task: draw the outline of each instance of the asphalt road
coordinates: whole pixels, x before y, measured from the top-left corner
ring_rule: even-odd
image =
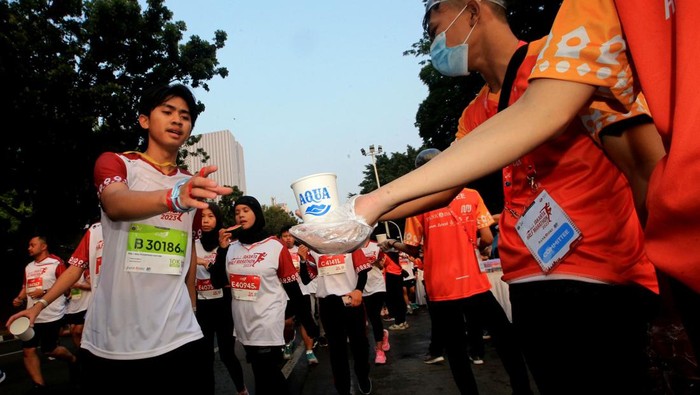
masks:
[[[370,353],[372,359],[370,375],[373,382],[373,394],[407,395],[414,394],[439,394],[450,395],[459,393],[453,381],[447,362],[430,365],[423,364],[422,359],[428,348],[430,329],[429,317],[424,305],[408,318],[409,330],[390,332],[391,349],[387,354],[387,365],[374,366],[373,349]],[[329,362],[328,348],[318,346],[315,351],[320,362],[317,366],[308,367],[302,346],[298,346],[292,360],[280,365],[287,377],[292,394],[297,395],[335,394]],[[6,372],[7,376],[6,380],[0,384],[0,394],[5,395],[25,394],[31,387],[31,382],[23,366],[19,340],[0,342],[0,368]],[[484,365],[472,365],[481,394],[493,395],[511,395],[508,378],[491,344],[487,340],[485,361]],[[49,392],[53,394],[78,394],[69,386],[68,369],[64,362],[42,359],[42,366]],[[224,367],[217,358],[215,366],[216,372],[216,395],[226,395],[235,394],[235,388]],[[244,368],[246,383],[251,395],[255,394],[254,382],[250,367],[245,361],[245,355],[241,345],[237,343],[237,354]],[[70,339],[66,337],[61,340],[70,346]],[[392,322],[385,322],[385,328]],[[370,344],[374,344],[370,334]],[[355,386],[354,393],[359,393]]]

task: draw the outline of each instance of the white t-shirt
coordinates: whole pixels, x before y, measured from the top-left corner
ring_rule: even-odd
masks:
[[[287,303],[287,295],[282,284],[297,281],[299,276],[293,264],[291,255],[285,245],[274,236],[250,245],[245,245],[236,240],[229,246],[226,256],[226,270],[232,290],[232,312],[235,325],[235,336],[245,346],[280,346],[285,344],[283,332],[284,326],[284,314]]]
[[[384,276],[382,271],[383,270],[373,264],[371,269],[368,273],[367,283],[363,291],[363,296],[367,296],[379,292],[386,292],[386,285]],[[378,244],[374,241],[369,241],[367,245],[361,249],[365,255],[368,262],[372,264],[374,262],[378,259],[383,259],[384,254],[378,246]]]
[[[298,273],[300,269],[300,261],[301,259],[298,253],[298,246],[294,245],[292,248],[288,248],[292,257],[292,261]],[[301,291],[303,295],[308,295],[311,293],[309,287],[313,281],[305,285],[301,279],[301,275],[298,280]]]
[[[406,253],[400,251],[399,256],[399,262],[402,268],[402,270],[405,270],[408,274],[408,276],[403,278],[404,281],[412,280],[416,278],[415,277],[413,270],[414,266],[413,260],[412,262],[408,257]]]
[[[201,265],[198,264],[196,270],[196,284],[197,300],[203,300],[218,299],[223,298],[223,294],[224,290],[220,288],[214,288],[211,282],[211,275],[207,269]],[[205,259],[209,263],[214,263],[217,255],[217,251],[216,247],[212,252],[207,252],[202,245],[201,240],[197,239],[195,242],[195,248],[198,259],[199,258]]]
[[[64,264],[53,256],[48,256],[39,262],[33,261],[28,264],[25,268],[25,289],[28,294],[37,289],[49,290],[57,280],[57,270],[59,274],[64,270]],[[47,323],[56,321],[64,317],[66,306],[66,298],[61,295],[53,302],[43,309],[35,319],[35,323]],[[31,308],[37,301],[37,300],[27,295],[27,309]]]
[[[369,269],[371,265],[360,248],[351,253],[334,255],[325,255],[316,253],[312,251],[310,253],[314,265],[312,266],[314,273],[318,275],[317,280],[317,289],[316,296],[322,298],[331,295],[341,296],[349,293],[354,290],[357,284],[357,273],[363,270]]]
[[[91,289],[95,289],[97,285],[99,270],[101,263],[104,244],[101,223],[98,222],[91,225],[84,234],[78,246],[70,257],[68,262],[70,265],[79,267],[87,270],[82,275],[79,281],[85,283],[89,278]],[[71,314],[87,310],[92,299],[92,290],[71,289],[71,296],[66,313]]]
[[[93,291],[93,299],[88,310],[82,340],[82,347],[99,357],[118,360],[128,360],[148,358],[164,354],[203,337],[195,316],[185,280],[191,262],[193,246],[192,229],[195,210],[188,213],[167,212],[143,219],[131,221],[112,221],[103,211],[101,220],[104,239],[103,263],[100,267],[99,284]],[[107,185],[117,182],[124,182],[133,191],[148,191],[170,189],[177,181],[190,176],[179,169],[167,176],[136,154],[105,153],[100,156],[95,166],[95,181],[99,195]]]

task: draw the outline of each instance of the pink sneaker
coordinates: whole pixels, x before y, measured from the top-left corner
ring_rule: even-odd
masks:
[[[386,356],[383,350],[376,350],[375,364],[377,365],[380,364],[386,364]]]
[[[389,333],[387,329],[384,329],[383,332],[383,336],[382,343],[381,347],[384,352],[389,351],[391,347],[390,348],[389,337]]]

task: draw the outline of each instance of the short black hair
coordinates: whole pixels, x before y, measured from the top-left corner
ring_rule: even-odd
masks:
[[[149,116],[154,109],[168,100],[173,97],[179,97],[183,99],[188,106],[189,110],[192,127],[193,129],[199,113],[198,107],[193,93],[188,87],[182,84],[171,84],[155,86],[144,91],[138,107],[139,115],[144,115]]]
[[[280,237],[282,234],[282,233],[290,231],[293,225],[285,225],[283,226],[282,226],[279,232]]]

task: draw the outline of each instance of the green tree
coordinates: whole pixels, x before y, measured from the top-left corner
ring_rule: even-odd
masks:
[[[245,193],[239,189],[237,185],[232,187],[233,189],[232,194],[228,195],[222,196],[218,203],[222,213],[223,221],[223,227],[229,227],[235,224],[234,212],[233,211],[233,206],[236,200],[245,195]]]
[[[0,219],[11,231],[44,227],[46,233],[55,235],[56,246],[70,244],[88,220],[93,217],[97,207],[96,191],[92,183],[92,170],[96,156],[105,151],[124,151],[143,148],[144,136],[137,124],[136,104],[143,89],[155,84],[177,81],[208,90],[207,81],[217,76],[227,77],[227,68],[219,67],[216,52],[224,46],[227,35],[221,30],[214,31],[211,44],[195,35],[184,41],[185,22],[173,20],[173,15],[162,0],[149,0],[144,10],[137,0],[62,0],[0,0],[0,76],[5,83],[0,105],[8,118],[16,119],[0,155],[0,165],[5,171],[4,183],[0,183]],[[17,242],[4,236],[3,241]]]
[[[274,205],[270,206],[262,205],[262,207],[266,223],[265,230],[271,235],[277,235],[283,227],[288,225],[292,226],[298,224],[299,222],[292,212],[285,211],[282,207]]]
[[[419,74],[419,78],[428,88],[428,96],[419,106],[415,123],[425,147],[430,147],[445,150],[454,140],[459,118],[466,107],[474,98],[484,84],[483,78],[476,73],[463,77],[446,77],[437,72],[429,62],[430,42],[426,33],[403,54],[420,58],[419,63],[424,65]],[[510,0],[508,4],[508,21],[516,36],[525,41],[529,41],[543,37],[548,33],[562,0]],[[467,185],[469,187],[479,190],[489,210],[495,213],[503,210],[503,194],[501,184],[501,172],[497,171]],[[366,171],[364,179],[360,185],[364,194],[377,186],[373,171]],[[397,176],[384,180],[384,167],[379,171],[381,184],[387,183]],[[376,161],[380,170],[381,157]],[[407,172],[413,168],[406,168]],[[397,161],[402,157],[397,156]]]
[[[10,262],[0,287],[0,300],[10,300],[22,275],[22,269],[27,262],[26,247],[29,235],[36,230],[48,236],[51,250],[66,259],[82,236],[84,226],[99,214],[97,195],[92,175],[95,159],[104,151],[125,151],[143,148],[144,136],[137,123],[137,102],[143,89],[158,84],[176,81],[208,90],[207,80],[228,75],[227,69],[218,65],[217,51],[224,47],[227,36],[223,30],[214,31],[211,43],[195,35],[184,40],[185,22],[173,20],[173,14],[161,0],[148,0],[144,9],[136,0],[0,0],[0,78],[3,82],[3,92],[0,96],[0,108],[8,122],[0,151],[0,166],[3,170],[3,181],[0,185],[0,227],[4,229],[0,242],[0,256],[4,262]],[[201,111],[205,105],[198,103]]]

